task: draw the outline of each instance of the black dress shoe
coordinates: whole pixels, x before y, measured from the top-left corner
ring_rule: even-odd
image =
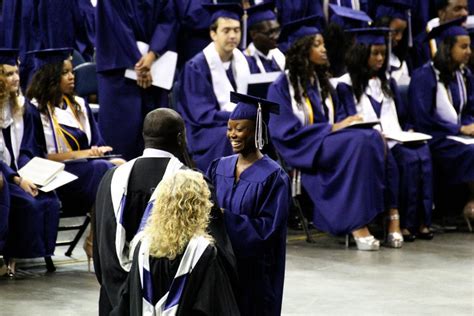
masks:
[[[419,232],[417,233],[417,237],[418,239],[427,240],[432,240],[434,236],[433,232],[429,231],[431,232]]]
[[[403,238],[405,242],[414,242],[416,240],[416,236],[415,234],[411,234],[411,233],[406,235],[404,234],[403,233]]]

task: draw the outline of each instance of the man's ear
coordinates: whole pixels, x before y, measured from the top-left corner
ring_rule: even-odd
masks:
[[[210,36],[213,42],[214,40],[215,42],[217,35],[216,31],[210,30]]]
[[[183,145],[183,133],[181,132],[179,132],[176,137],[178,138],[176,140],[178,145],[180,147],[184,146]]]

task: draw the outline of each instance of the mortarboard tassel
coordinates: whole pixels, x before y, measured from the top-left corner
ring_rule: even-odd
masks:
[[[262,116],[262,111],[260,102],[259,101],[258,105],[256,121],[255,141],[255,143],[256,147],[260,150],[262,150],[264,145],[265,145],[265,141],[263,135],[263,124],[264,124]]]
[[[242,37],[241,41],[240,46],[242,50],[245,50],[247,45],[247,23],[248,17],[246,9],[242,17]]]
[[[413,40],[412,27],[411,10],[412,9],[408,9],[407,11],[407,15],[408,31],[408,47],[413,47]]]
[[[387,62],[387,72],[391,78],[391,65],[390,61],[392,49],[392,32],[388,32],[388,37],[387,52],[386,56]]]

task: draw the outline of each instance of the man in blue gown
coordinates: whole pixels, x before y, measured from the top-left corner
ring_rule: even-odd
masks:
[[[98,2],[96,9],[96,56],[100,97],[99,126],[106,142],[112,146],[116,152],[122,154],[126,160],[139,156],[143,149],[143,141],[141,135],[143,120],[146,114],[156,107],[164,107],[168,105],[168,91],[151,85],[152,77],[149,71],[152,63],[161,55],[169,50],[173,50],[173,39],[177,22],[175,12],[174,1],[169,0],[152,2],[144,0],[103,0]],[[124,71],[128,68],[134,68],[137,73],[137,82],[124,78]],[[142,57],[136,42],[143,42],[149,45],[148,52]]]
[[[209,5],[207,7],[212,13],[210,35],[213,41],[205,49],[190,60],[184,68],[180,81],[180,92],[177,108],[185,121],[189,150],[199,169],[206,170],[212,160],[232,153],[230,146],[225,140],[226,127],[229,115],[236,105],[230,102],[229,92],[236,91],[243,93],[247,93],[247,77],[250,72],[246,58],[237,48],[241,38],[240,17],[242,13],[241,6],[234,4]]]

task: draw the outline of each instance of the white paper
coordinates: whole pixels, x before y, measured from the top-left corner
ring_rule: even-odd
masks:
[[[448,139],[455,140],[456,141],[467,145],[474,144],[474,138],[467,136],[449,136],[445,137]]]
[[[251,74],[248,78],[248,85],[252,84],[271,83],[273,82],[283,73],[278,71],[277,72],[273,72],[261,73]]]
[[[22,169],[18,170],[18,174],[22,177],[31,181],[37,185],[43,186],[47,184],[59,173],[64,170],[65,165],[63,163],[41,158],[37,157],[33,157]]]
[[[398,132],[385,132],[383,133],[386,138],[389,139],[399,142],[403,143],[408,142],[422,141],[426,141],[432,138],[430,135],[422,133],[414,132],[410,132],[400,131]]]
[[[380,121],[355,121],[351,123],[346,127],[352,127],[367,128],[371,128],[375,126],[380,124]]]
[[[54,178],[46,185],[39,188],[39,190],[40,190],[44,192],[49,192],[56,189],[57,188],[75,180],[79,177],[73,174],[63,170],[57,174],[55,178]]]
[[[153,79],[152,84],[153,85],[167,90],[171,90],[174,80],[178,56],[177,52],[170,51],[166,51],[162,56],[152,64],[151,69],[151,74]],[[141,42],[137,42],[137,46],[139,50],[142,55],[147,55],[149,48],[148,44]],[[137,80],[137,76],[134,69],[127,69],[125,72],[125,77],[133,80]]]

